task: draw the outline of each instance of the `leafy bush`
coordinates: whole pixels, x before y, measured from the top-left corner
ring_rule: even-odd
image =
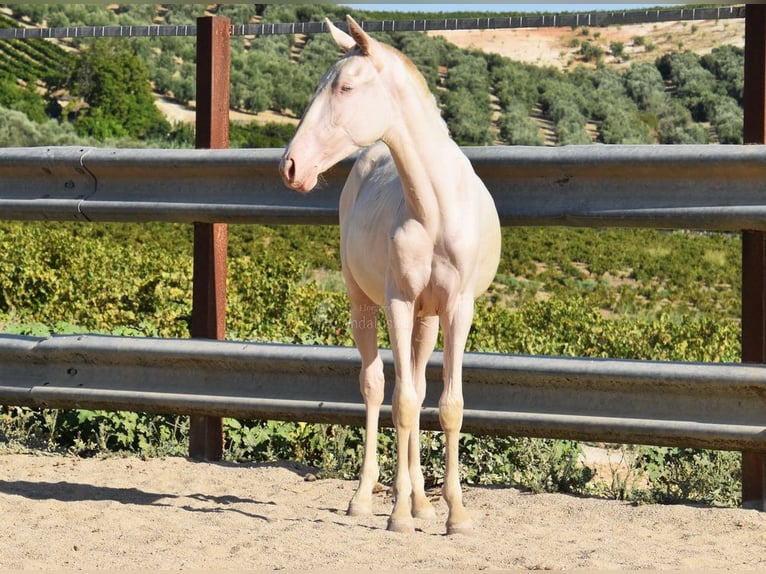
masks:
[[[191,250],[154,243],[151,239],[151,225],[121,237],[117,244],[97,226],[62,224],[40,226],[9,223],[0,230],[0,245],[5,256],[0,261],[0,315],[16,322],[39,322],[52,324],[63,319],[91,330],[109,332],[117,326],[130,326],[147,335],[179,337],[187,336],[191,288]]]
[[[512,105],[523,105],[530,111],[539,99],[538,83],[546,74],[542,69],[489,54],[486,56],[490,72],[493,89],[501,108],[507,108]]]
[[[678,85],[678,95],[697,121],[710,121],[717,132],[720,143],[731,144],[742,144],[742,114],[741,109],[744,85],[744,60],[742,52],[730,47],[726,49],[719,47],[714,51],[701,59],[688,52],[674,58],[667,54],[657,63]],[[713,74],[717,76],[718,82],[712,81]],[[739,72],[734,71],[738,66]]]
[[[739,483],[741,479],[741,454],[737,452],[701,450],[697,449],[660,447],[652,448],[643,447],[636,460],[635,465],[649,481],[649,487],[646,492],[633,492],[636,499],[667,504],[681,503],[692,501],[711,505],[730,506],[737,506],[741,504],[741,491]]]
[[[587,41],[580,44],[579,52],[582,56],[585,62],[600,62],[604,56],[604,49],[598,44]]]
[[[491,114],[489,99],[489,76],[486,60],[478,55],[467,55],[454,52],[450,57],[448,72],[446,82],[447,91],[440,93],[440,99],[444,106],[444,117],[448,124],[453,138],[462,145],[485,145],[493,143],[490,136]]]
[[[83,138],[77,135],[73,128],[66,123],[60,124],[55,120],[47,120],[40,123],[31,121],[25,113],[6,109],[0,106],[0,147],[23,147],[43,145],[75,145],[83,143]]]
[[[507,145],[522,145],[535,146],[544,144],[544,139],[537,125],[529,116],[529,114],[523,104],[511,104],[505,110],[498,122],[499,132],[500,136]]]
[[[688,109],[679,101],[668,99],[654,109],[657,116],[657,127],[659,143],[664,144],[705,144],[709,142],[709,134],[704,127],[694,122],[692,115]]]
[[[295,126],[288,124],[269,123],[265,124],[261,124],[254,122],[247,124],[237,123],[231,122],[229,132],[229,145],[233,148],[276,148],[285,147],[292,137],[295,132]]]
[[[443,93],[442,100],[444,104],[444,118],[448,124],[452,138],[460,145],[488,145],[493,143],[490,133],[491,115],[488,101],[477,104],[475,95],[466,89],[458,89]]]
[[[633,63],[624,74],[623,78],[627,93],[636,103],[640,109],[646,109],[652,107],[665,99],[665,85],[662,76],[657,67],[649,63],[644,62],[640,63]]]
[[[76,69],[78,95],[89,105],[89,110],[78,118],[75,125],[80,133],[94,136],[102,140],[110,138],[129,136],[136,139],[145,139],[166,135],[171,127],[154,103],[147,71],[141,59],[135,56],[127,45],[117,41],[99,40],[92,42],[82,55]]]
[[[624,42],[620,41],[611,41],[609,49],[613,57],[621,59],[628,59],[628,57],[624,50],[625,48]]]
[[[0,441],[11,447],[50,449],[56,451],[66,450],[76,455],[85,457],[107,452],[134,452],[144,456],[183,456],[188,450],[188,416],[165,416],[142,413],[80,410],[32,409],[2,405],[0,409]]]
[[[431,91],[435,92],[439,83],[439,68],[446,65],[450,51],[454,49],[448,41],[442,38],[432,38],[422,34],[402,33],[393,36],[396,47],[409,57],[425,77]]]
[[[712,117],[712,123],[718,136],[720,143],[740,145],[743,143],[743,132],[744,134],[743,118],[740,107],[734,99],[730,97],[723,97],[713,104]]]
[[[614,108],[606,113],[599,128],[602,142],[606,144],[649,144],[653,143],[653,137],[648,126],[637,112],[633,110],[627,110],[623,108]]]
[[[18,84],[16,78],[9,75],[0,74],[0,106],[22,112],[31,120],[38,123],[42,123],[47,121],[46,108],[45,100],[36,92],[36,82],[29,80],[24,88]]]
[[[591,94],[590,116],[600,122],[599,131],[601,141],[606,144],[648,144],[653,143],[654,139],[649,127],[642,119],[637,105],[628,97],[626,88],[621,77],[613,69],[601,68],[578,81],[584,92]]]
[[[700,64],[714,75],[727,95],[735,99],[739,106],[743,106],[744,94],[744,49],[729,45],[714,47],[710,53],[702,56]]]
[[[588,118],[588,100],[576,84],[566,81],[561,77],[555,78],[546,78],[540,85],[541,92],[540,96],[543,112],[555,122],[555,130],[561,145],[584,144],[593,143],[585,128]]]

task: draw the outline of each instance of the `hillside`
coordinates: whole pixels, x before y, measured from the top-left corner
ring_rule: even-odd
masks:
[[[628,59],[608,57],[605,63],[623,68],[630,62],[651,62],[662,53],[685,50],[690,50],[699,55],[708,54],[714,47],[726,44],[744,48],[744,20],[730,20],[710,20],[694,22],[672,22],[605,27],[593,29],[589,35],[591,40],[598,34],[596,40],[607,52],[612,42],[623,42]],[[500,55],[510,59],[542,66],[554,66],[560,69],[571,68],[581,60],[577,50],[584,37],[581,29],[561,28],[542,28],[534,29],[446,31],[428,33],[433,36],[442,37],[461,48],[479,50]]]
[[[620,26],[419,33],[382,33],[380,38],[405,52],[420,69],[436,94],[453,137],[462,145],[560,145],[596,143],[742,143],[743,19]],[[190,145],[195,103],[195,40],[186,36],[110,40],[73,38],[59,43],[59,53],[47,58],[43,67],[31,68],[30,48],[55,47],[51,42],[12,40],[0,42],[6,58],[0,61],[0,70],[25,87],[31,82],[46,102],[37,106],[36,117],[67,118],[78,134],[98,138],[124,134],[146,140],[146,134],[124,129],[129,118],[114,118],[86,97],[93,86],[81,85],[87,78],[104,75],[82,67],[92,46],[113,42],[113,51],[136,67],[144,67],[155,96],[149,98],[168,121],[166,127],[154,131],[155,145]],[[232,37],[230,98],[231,120],[256,131],[276,122],[287,136],[307,105],[319,77],[337,59],[337,48],[325,34]],[[203,7],[191,5],[111,5],[104,6],[44,5],[0,5],[6,25],[47,26],[169,24],[194,24]],[[338,20],[348,9],[338,5],[210,5],[203,12],[225,16],[235,23],[317,21],[327,16]],[[28,113],[35,103],[12,104],[19,94],[0,95],[0,105]],[[248,136],[232,143],[256,148],[264,139]],[[100,100],[106,104],[122,94]],[[354,15],[364,21],[365,11]],[[281,145],[277,138],[268,145]]]
[[[715,46],[728,45],[744,48],[744,20],[706,20],[695,22],[668,22],[605,27],[594,29],[589,39],[601,45],[607,55],[606,64],[623,70],[632,62],[652,62],[662,53],[689,50],[699,55],[708,54]],[[429,36],[442,38],[461,49],[479,51],[538,66],[552,66],[562,70],[571,69],[582,63],[583,57],[578,53],[583,37],[583,29],[555,28],[447,31],[429,32]],[[158,99],[158,105],[171,121],[181,121],[193,123],[195,119],[193,109],[164,99]],[[232,110],[232,121],[283,122],[297,124],[297,117],[270,112],[251,115]],[[624,53],[628,58],[611,56],[609,48],[613,42],[621,42],[625,45]],[[305,44],[305,37],[296,37],[293,51],[297,58]],[[159,16],[156,22],[164,22],[164,17]]]
[[[690,50],[699,55],[708,54],[716,46],[726,44],[744,48],[744,20],[709,20],[692,23],[686,22],[673,22],[606,27],[596,29],[593,34],[608,54],[611,42],[623,42],[629,59],[613,57],[607,58],[606,64],[623,70],[631,62],[653,62],[661,53],[685,50]],[[540,66],[552,66],[564,70],[582,63],[582,57],[578,52],[583,31],[566,28],[541,28],[532,29],[444,31],[427,33],[433,37],[442,37],[459,48],[495,54],[517,61]],[[195,122],[194,109],[158,96],[157,104],[170,121]],[[232,121],[281,122],[297,124],[297,117],[272,112],[264,112],[257,114],[245,114],[232,109],[231,116]]]

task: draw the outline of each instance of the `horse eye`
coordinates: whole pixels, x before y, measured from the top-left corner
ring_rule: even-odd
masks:
[[[340,91],[345,94],[349,93],[353,91],[353,87],[351,85],[345,84],[343,86],[342,84]]]

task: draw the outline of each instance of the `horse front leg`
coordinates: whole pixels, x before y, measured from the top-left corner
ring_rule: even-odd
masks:
[[[379,478],[379,468],[377,458],[377,443],[379,416],[384,394],[384,379],[383,364],[378,352],[377,341],[377,325],[378,307],[352,283],[348,289],[351,302],[351,324],[353,336],[362,360],[362,366],[359,377],[360,389],[365,403],[366,415],[363,463],[360,472],[359,485],[348,506],[347,515],[359,516],[372,514],[372,495],[373,489]]]
[[[388,530],[398,532],[409,533],[414,531],[414,523],[412,515],[411,499],[413,483],[410,474],[410,448],[412,433],[417,428],[416,423],[419,412],[419,401],[413,378],[412,359],[412,339],[414,315],[414,307],[412,302],[390,297],[386,309],[390,340],[393,354],[396,377],[392,405],[392,415],[396,433],[396,462],[394,486],[395,503],[388,524]]]
[[[459,466],[459,439],[463,416],[462,365],[464,351],[473,317],[474,300],[472,296],[464,294],[456,299],[454,307],[441,317],[444,334],[444,388],[439,403],[440,424],[445,434],[446,443],[445,450],[445,475],[442,494],[448,506],[449,512],[446,526],[448,534],[467,533],[472,532],[473,526],[470,515],[463,505]]]

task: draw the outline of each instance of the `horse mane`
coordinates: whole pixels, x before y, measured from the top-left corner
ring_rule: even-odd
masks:
[[[449,128],[441,113],[441,109],[435,96],[431,90],[423,74],[409,57],[399,50],[394,47],[387,44],[381,43],[381,45],[392,53],[400,60],[411,77],[414,81],[414,85],[421,95],[424,101],[431,102],[433,106],[434,111],[438,116],[441,124],[446,132],[449,136]]]

